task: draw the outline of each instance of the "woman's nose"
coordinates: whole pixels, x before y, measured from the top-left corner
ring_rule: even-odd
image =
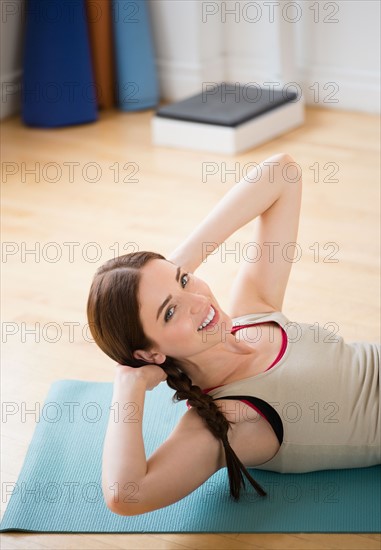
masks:
[[[192,294],[192,296],[190,296],[190,312],[193,314],[197,314],[201,312],[206,306],[208,301],[206,297],[200,294]]]

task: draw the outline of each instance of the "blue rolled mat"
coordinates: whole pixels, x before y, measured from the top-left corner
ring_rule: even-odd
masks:
[[[96,87],[93,75],[84,0],[26,0],[26,21],[24,51],[22,94],[22,120],[26,125],[40,127],[58,127],[95,121],[98,117],[96,91]]]
[[[103,445],[112,397],[112,384],[71,380],[59,380],[52,385],[40,413],[35,431],[16,485],[8,503],[4,498],[11,485],[3,479],[3,501],[8,504],[0,526],[0,531],[23,531],[57,533],[93,533],[233,532],[250,533],[339,532],[368,533],[381,531],[381,507],[380,466],[342,470],[329,470],[304,474],[281,474],[257,470],[252,471],[254,477],[268,492],[267,497],[259,497],[247,481],[239,503],[229,497],[229,486],[226,468],[219,470],[201,486],[183,499],[165,508],[137,516],[126,517],[113,514],[104,504],[101,488],[101,466]],[[175,393],[164,382],[151,391],[146,392],[143,422],[143,435],[147,458],[164,442],[186,410],[185,401],[175,404],[170,400]]]
[[[148,8],[146,0],[112,0],[113,21],[117,80],[117,103],[119,108],[124,111],[137,111],[155,107],[159,101],[159,88],[155,61],[154,48]]]

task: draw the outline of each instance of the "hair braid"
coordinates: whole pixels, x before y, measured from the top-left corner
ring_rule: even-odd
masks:
[[[195,408],[200,417],[204,420],[212,434],[217,438],[221,440],[224,448],[229,479],[230,489],[230,493],[235,501],[239,500],[241,485],[246,489],[243,473],[260,496],[264,496],[267,494],[260,485],[254,480],[240,460],[230,445],[227,434],[230,426],[233,422],[227,420],[227,419],[217,406],[211,396],[204,394],[199,386],[193,385],[190,378],[174,364],[167,360],[162,366],[167,375],[167,382],[168,386],[177,391],[172,399],[176,402],[187,399],[192,407]]]

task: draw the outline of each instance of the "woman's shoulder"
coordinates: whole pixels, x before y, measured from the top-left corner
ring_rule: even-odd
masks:
[[[246,467],[255,467],[273,458],[280,446],[276,435],[269,422],[250,407],[240,400],[225,400],[213,401],[220,411],[230,423],[228,434],[229,443],[234,451]],[[181,425],[176,429],[186,435],[186,439],[191,439],[195,445],[199,444],[214,445],[216,440],[202,418],[195,409],[191,408],[183,415]],[[218,460],[220,469],[227,466],[225,452],[220,452]]]
[[[285,330],[287,326],[291,323],[290,319],[281,311],[274,308],[264,308],[260,311],[256,311],[240,315],[236,317],[232,317],[232,329],[234,330],[238,327],[242,327],[248,325],[254,325],[268,323],[275,323]]]

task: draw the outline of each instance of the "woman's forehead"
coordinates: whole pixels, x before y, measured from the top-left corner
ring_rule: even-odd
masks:
[[[155,259],[148,263],[141,269],[139,291],[141,304],[145,302],[145,298],[156,301],[162,299],[164,294],[167,295],[178,277],[178,267],[171,263],[165,260]]]
[[[179,268],[172,263],[165,260],[155,259],[145,265],[141,270],[139,288],[139,298],[140,310],[143,316],[142,319],[143,327],[147,330],[146,322],[156,321],[157,317],[157,313],[161,304],[171,296],[173,291],[173,285],[176,284],[176,274]]]
[[[167,277],[165,276],[171,277],[176,272],[177,268],[173,263],[166,260],[159,259],[155,259],[150,261],[141,269],[142,273],[145,278],[151,277],[154,278],[158,276]]]

